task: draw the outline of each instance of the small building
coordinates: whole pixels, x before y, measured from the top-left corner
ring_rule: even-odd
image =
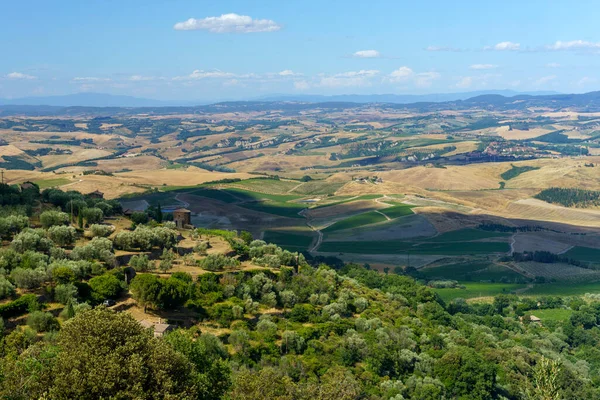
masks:
[[[542,321],[541,318],[537,317],[533,315],[530,315],[530,322],[534,323],[541,324]]]
[[[187,226],[191,225],[191,211],[187,209],[183,208],[181,208],[173,211],[173,220],[178,228],[184,228]]]
[[[154,323],[150,321],[144,320],[139,323],[143,326],[143,327],[148,329],[152,329],[155,338],[156,337],[161,337],[165,335],[167,333],[175,329],[175,326],[170,324],[166,324],[159,321],[159,323]]]
[[[103,199],[105,194],[97,190],[94,191],[88,194],[88,196],[93,199]]]
[[[19,185],[21,186],[20,187],[21,191],[30,189],[34,189],[36,186],[33,182],[29,181],[27,181],[23,183]]]

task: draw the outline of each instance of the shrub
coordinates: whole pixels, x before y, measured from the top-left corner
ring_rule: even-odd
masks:
[[[0,277],[0,299],[4,299],[8,297],[14,296],[15,292],[15,288],[14,287],[5,277],[1,276]]]
[[[69,303],[73,299],[77,296],[78,291],[76,286],[70,283],[64,284],[57,285],[54,291],[54,299],[60,303],[65,305]]]
[[[123,283],[114,275],[110,274],[106,274],[92,278],[89,282],[89,284],[95,294],[102,299],[113,298],[117,298],[123,290]]]
[[[48,237],[55,243],[60,246],[67,246],[72,244],[75,240],[76,236],[76,231],[74,227],[68,226],[61,225],[61,226],[56,225],[49,228],[48,231]]]
[[[12,280],[17,286],[18,288],[29,289],[35,288],[40,286],[47,278],[47,274],[44,268],[39,268],[34,270],[32,269],[15,268],[11,273],[10,276]]]
[[[90,227],[91,236],[94,237],[106,237],[110,235],[113,231],[113,227],[109,225],[96,224],[92,224]]]
[[[104,216],[103,211],[99,208],[87,208],[83,210],[83,217],[86,221],[87,224],[97,224],[101,222],[103,220]]]
[[[40,214],[40,222],[44,228],[48,228],[52,226],[63,225],[67,225],[69,222],[69,215],[63,212],[54,210],[50,210],[44,212]]]
[[[0,317],[5,319],[18,316],[25,314],[29,311],[35,311],[39,306],[39,304],[36,296],[32,294],[28,294],[22,296],[14,301],[4,304],[0,305]]]
[[[60,327],[57,319],[49,312],[37,311],[33,311],[27,319],[27,325],[37,332],[46,332],[56,330]]]
[[[129,266],[131,266],[135,271],[140,272],[145,272],[149,270],[151,265],[147,255],[135,255],[133,256],[132,256],[129,262]]]
[[[199,266],[204,269],[210,271],[218,271],[222,270],[226,268],[232,268],[237,266],[240,264],[238,260],[221,254],[212,254],[199,261]]]

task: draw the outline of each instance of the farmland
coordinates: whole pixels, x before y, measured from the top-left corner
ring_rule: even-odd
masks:
[[[440,278],[468,282],[530,282],[537,277],[574,284],[600,278],[595,269],[600,256],[600,212],[593,202],[600,187],[600,156],[593,155],[600,139],[592,126],[600,121],[598,113],[568,114],[517,109],[485,111],[460,107],[454,111],[391,107],[387,105],[366,106],[347,104],[328,107],[277,103],[256,105],[233,103],[216,107],[201,107],[202,112],[163,114],[159,108],[144,117],[127,110],[104,116],[101,124],[96,123],[94,113],[43,119],[25,114],[0,118],[3,141],[0,150],[7,183],[37,182],[40,188],[102,192],[106,199],[118,198],[131,211],[161,206],[167,214],[179,206],[191,210],[193,224],[202,228],[244,231],[313,257],[326,256],[354,262],[374,264],[377,268],[418,267],[421,280]],[[586,265],[501,261],[513,252],[548,251]],[[565,192],[574,204],[564,202]],[[479,229],[483,225],[501,229]]]

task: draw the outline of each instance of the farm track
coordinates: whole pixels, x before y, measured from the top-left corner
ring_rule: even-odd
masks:
[[[377,213],[385,217],[387,221],[391,221],[392,219],[382,212],[378,210],[373,210]]]

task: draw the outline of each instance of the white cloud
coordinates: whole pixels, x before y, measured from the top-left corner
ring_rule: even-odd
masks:
[[[578,86],[585,86],[587,85],[596,83],[598,81],[596,78],[586,77],[588,76],[581,78],[577,83]]]
[[[551,45],[545,46],[549,50],[557,51],[580,50],[600,50],[600,42],[592,42],[581,40],[575,40],[573,41],[558,41]]]
[[[218,17],[209,17],[202,19],[197,19],[191,18],[183,22],[179,22],[174,25],[174,30],[205,30],[214,33],[244,33],[271,32],[280,30],[281,26],[272,20],[264,19],[253,19],[252,17],[231,13],[229,14],[224,14]]]
[[[414,71],[410,68],[405,66],[403,66],[393,71],[389,76],[389,80],[392,82],[399,82],[407,80],[413,76],[414,75]]]
[[[425,48],[426,51],[437,52],[445,51],[458,52],[463,50],[461,49],[452,47],[444,46],[427,46],[429,47]]]
[[[461,88],[468,88],[472,86],[473,82],[473,77],[468,76],[460,79],[459,81],[456,85],[456,87]]]
[[[474,64],[469,67],[469,68],[473,70],[486,70],[493,69],[498,67],[497,65],[489,64]]]
[[[441,77],[440,73],[434,72],[428,72],[416,73],[410,68],[406,66],[403,66],[391,72],[386,78],[387,81],[393,83],[406,83],[410,82],[414,83],[418,87],[427,87],[431,86],[433,82]]]
[[[381,72],[377,70],[361,70],[359,71],[352,71],[336,74],[329,76],[323,76],[319,82],[319,86],[326,87],[341,87],[364,86],[370,86],[372,78],[378,75]]]
[[[71,81],[76,82],[108,82],[112,80],[108,78],[92,77],[76,77]]]
[[[496,45],[492,46],[488,46],[484,47],[484,50],[507,51],[516,51],[521,49],[520,44],[521,43],[516,43],[508,41],[504,41],[504,42],[497,43]]]
[[[298,90],[305,90],[309,89],[310,86],[308,82],[303,80],[304,81],[300,81],[294,82],[294,87]]]
[[[209,79],[213,79],[218,78],[216,79],[233,78],[237,76],[233,73],[217,70],[210,71],[200,70],[195,70],[189,75],[185,76],[181,76],[173,78],[173,80],[192,80]]]
[[[381,55],[379,51],[375,50],[363,50],[353,53],[353,57],[360,58],[379,58]]]
[[[297,76],[301,74],[296,73],[291,70],[284,70],[280,72],[277,74],[280,76],[286,77],[289,76]]]
[[[557,76],[555,75],[548,75],[550,76],[545,76],[538,79],[534,81],[534,85],[539,86],[547,84],[552,81],[556,80]]]
[[[420,73],[415,76],[415,85],[418,87],[430,87],[433,83],[433,82],[441,77],[440,73],[434,72],[423,72],[425,73]]]
[[[6,75],[7,80],[8,79],[15,80],[31,80],[38,79],[34,76],[18,72],[12,72]]]
[[[549,68],[559,68],[561,65],[560,64],[555,62],[553,62],[546,64],[546,67]]]
[[[146,81],[151,81],[155,80],[160,79],[160,78],[149,76],[135,75],[133,75],[128,78],[129,81],[139,82]]]

